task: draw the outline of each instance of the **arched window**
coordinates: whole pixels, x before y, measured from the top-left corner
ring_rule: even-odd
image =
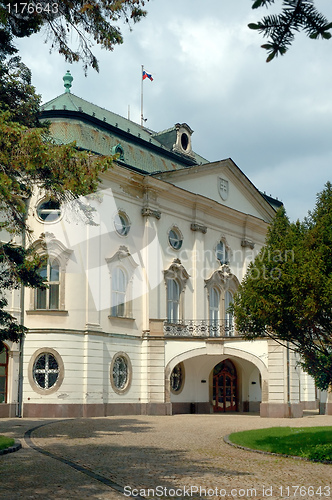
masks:
[[[233,302],[233,296],[231,292],[227,290],[225,293],[225,334],[226,336],[230,336],[234,335],[234,320],[232,312],[229,312],[228,310],[230,306]]]
[[[60,285],[60,267],[58,261],[55,259],[51,259],[49,258],[46,265],[41,268],[39,272],[42,278],[46,280],[48,288],[44,289],[38,288],[35,295],[35,309],[44,309],[55,310],[59,309]]]
[[[167,279],[167,321],[170,323],[177,323],[179,320],[180,292],[180,287],[178,282],[174,279]]]
[[[124,271],[120,267],[115,267],[112,273],[112,296],[111,315],[117,317],[126,317],[126,299],[127,279]]]
[[[7,382],[8,360],[8,351],[7,347],[3,344],[2,349],[0,346],[0,403],[6,403],[7,399]]]
[[[189,275],[179,259],[174,259],[170,267],[164,271],[164,276],[166,288],[166,323],[179,323],[183,320],[184,314],[183,306],[184,298],[184,292]]]

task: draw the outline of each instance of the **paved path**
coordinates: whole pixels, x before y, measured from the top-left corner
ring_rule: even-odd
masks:
[[[332,499],[332,466],[312,463],[286,458],[257,454],[230,447],[223,442],[223,436],[234,431],[275,426],[319,426],[332,425],[332,416],[309,415],[301,419],[262,419],[258,416],[234,414],[230,415],[181,415],[169,417],[138,416],[64,420],[60,421],[46,420],[0,419],[0,433],[21,439],[23,449],[13,454],[0,457],[0,499],[10,500],[27,499],[124,500],[125,496],[117,491],[118,486],[125,489],[126,496],[139,494],[143,497],[169,499],[205,498],[215,500],[225,498],[253,498],[257,500],[297,498]],[[24,440],[24,436],[29,429],[34,429],[31,433],[32,440]]]

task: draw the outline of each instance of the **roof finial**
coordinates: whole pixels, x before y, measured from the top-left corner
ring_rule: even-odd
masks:
[[[65,91],[66,92],[70,93],[70,89],[72,85],[73,78],[69,70],[68,70],[64,77],[63,78],[64,83]]]

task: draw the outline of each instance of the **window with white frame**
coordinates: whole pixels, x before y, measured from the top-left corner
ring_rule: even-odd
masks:
[[[60,294],[60,267],[59,262],[55,259],[49,258],[46,265],[41,268],[39,272],[41,277],[44,278],[48,288],[42,289],[40,288],[36,289],[35,298],[35,309],[43,309],[56,310],[60,308],[60,302],[59,304]]]
[[[205,286],[207,290],[207,294],[209,313],[209,320],[210,336],[234,336],[234,320],[233,313],[229,309],[233,301],[233,293],[235,293],[239,285],[237,278],[230,272],[225,272],[225,268],[220,268],[213,272],[209,278],[205,280]]]
[[[180,286],[176,279],[167,279],[167,321],[170,323],[177,323],[179,320],[180,298]]]
[[[128,248],[122,245],[112,256],[105,259],[106,260],[110,275],[110,289],[111,293],[110,302],[110,318],[132,318],[132,307],[133,285],[135,275],[135,271],[138,266],[130,253]]]
[[[179,259],[174,259],[170,267],[164,271],[164,275],[166,287],[166,314],[168,323],[179,323],[183,318],[183,295],[189,275]]]
[[[111,315],[115,317],[126,317],[126,300],[127,282],[127,278],[124,270],[119,267],[115,267],[113,270],[111,279],[112,281],[112,295],[111,302],[112,300],[111,311]]]
[[[215,254],[217,259],[221,265],[228,264],[229,260],[229,253],[224,241],[221,240],[217,245],[215,250]]]
[[[225,323],[226,321],[225,328],[225,332],[226,336],[232,336],[234,333],[234,322],[233,313],[229,311],[229,308],[233,302],[233,295],[228,289],[225,293]]]
[[[49,311],[58,311],[55,313],[59,315],[59,311],[66,314],[65,305],[65,277],[68,261],[72,251],[64,246],[62,242],[58,241],[52,233],[46,233],[32,244],[32,249],[41,256],[45,256],[44,264],[39,272],[41,276],[45,281],[47,288],[31,289],[30,296],[30,301],[28,314],[33,314],[33,311]],[[45,247],[49,254],[45,255]]]
[[[220,290],[214,285],[209,292],[209,320],[210,336],[219,336],[220,332],[219,330],[220,308]]]

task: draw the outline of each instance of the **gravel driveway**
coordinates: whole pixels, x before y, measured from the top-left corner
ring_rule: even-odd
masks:
[[[148,416],[136,416],[65,420],[59,421],[12,419],[0,420],[0,434],[21,438],[23,449],[13,454],[0,457],[0,498],[8,500],[25,499],[123,499],[130,495],[151,498],[174,498],[184,500],[188,498],[209,498],[213,500],[225,498],[254,498],[258,500],[291,498],[332,499],[332,466],[292,459],[254,453],[231,447],[224,442],[222,437],[234,431],[276,426],[332,426],[332,417],[307,414],[303,419],[263,419],[258,416],[238,414],[220,415],[181,415],[160,417]],[[26,430],[37,427],[31,434],[34,445],[47,451],[50,455],[44,455],[32,448],[22,439]],[[112,484],[124,488],[125,496],[114,489]],[[82,471],[72,469],[70,462],[76,464]],[[68,463],[54,459],[53,455],[65,459]],[[48,425],[36,427],[43,423]]]

